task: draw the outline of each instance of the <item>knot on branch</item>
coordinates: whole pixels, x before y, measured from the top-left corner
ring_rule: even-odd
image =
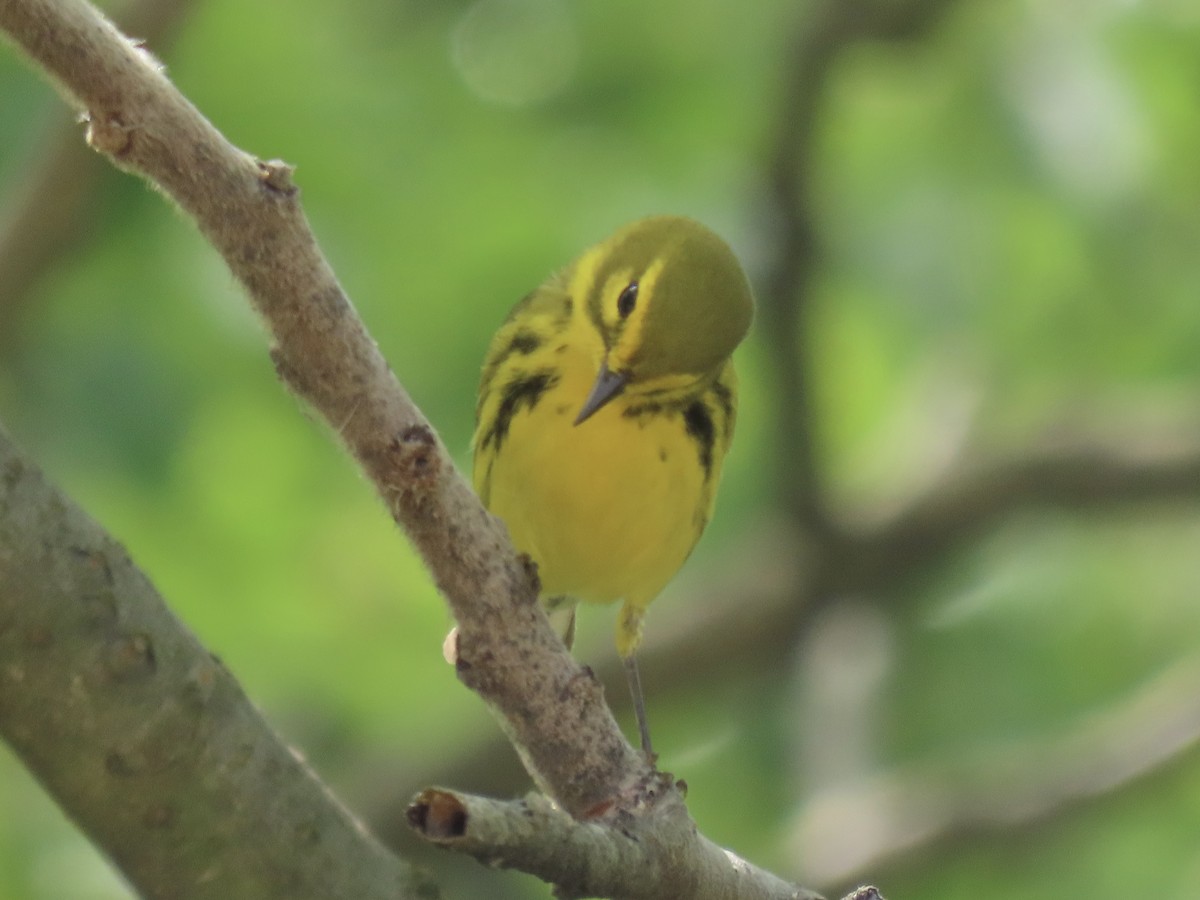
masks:
[[[125,123],[118,113],[107,114],[90,112],[84,114],[82,118],[87,123],[86,140],[87,144],[98,152],[117,160],[124,158],[131,150],[133,142],[133,128]]]
[[[456,795],[434,788],[427,788],[415,797],[406,811],[406,817],[410,826],[425,838],[437,842],[441,842],[461,837],[466,834],[468,816],[467,809]]]
[[[140,632],[121,636],[110,642],[107,648],[106,663],[108,673],[114,681],[125,681],[138,680],[153,675],[157,669],[156,655],[150,637],[146,634]]]
[[[408,490],[415,488],[428,489],[436,480],[441,468],[437,440],[431,428],[423,423],[408,427],[391,441],[389,448],[395,479],[390,483],[402,485]]]
[[[280,160],[255,160],[259,178],[263,185],[272,191],[286,197],[293,197],[299,193],[299,189],[293,178],[295,168],[289,164]]]

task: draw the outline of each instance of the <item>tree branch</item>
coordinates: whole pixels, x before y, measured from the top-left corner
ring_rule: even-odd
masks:
[[[814,138],[832,67],[849,46],[863,40],[911,39],[933,26],[954,0],[827,0],[814,6],[797,9],[798,23],[785,65],[776,121],[777,129],[768,146],[767,181],[770,187],[770,233],[776,246],[765,278],[766,288],[760,302],[761,333],[765,333],[777,388],[776,427],[778,482],[783,488],[789,509],[804,530],[816,540],[837,537],[837,525],[827,511],[822,494],[812,401],[813,388],[807,350],[815,343],[809,332],[812,280],[820,263],[820,239],[811,178],[817,169]]]
[[[720,848],[696,832],[677,793],[652,803],[645,811],[647,828],[639,823],[635,833],[575,820],[539,794],[530,794],[522,800],[504,802],[441,789],[425,789],[408,807],[408,821],[415,831],[437,845],[467,853],[486,865],[529,871],[556,887],[556,896],[564,899],[602,896],[633,900],[659,900],[663,885],[672,885],[671,896],[729,898],[740,900],[820,900],[819,896],[754,868],[730,852]]]
[[[1042,509],[1065,512],[1112,510],[1132,506],[1196,503],[1200,498],[1200,448],[1190,447],[1165,450],[1091,446],[1078,446],[1038,452],[966,471],[952,477],[881,525],[853,536],[846,546],[846,559],[836,579],[842,590],[875,589],[921,574],[939,565],[965,544],[978,539],[1014,515]]]
[[[844,881],[881,868],[892,858],[941,845],[957,845],[1000,829],[1028,834],[1029,829],[1083,803],[1138,782],[1200,750],[1200,656],[1180,659],[1106,708],[1085,716],[1055,736],[1010,743],[952,771],[945,766],[885,773],[860,782],[826,787],[806,804],[793,827],[790,841],[799,862],[795,870],[821,883]],[[866,836],[857,825],[865,818],[881,826]]]
[[[108,854],[142,896],[224,900],[231,897],[296,898],[360,897],[384,899],[430,897],[431,886],[373,839],[264,720],[229,673],[170,613],[157,593],[120,546],[46,479],[0,430],[0,733],[74,820]]]

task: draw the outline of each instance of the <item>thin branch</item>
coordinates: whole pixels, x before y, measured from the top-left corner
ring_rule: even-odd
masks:
[[[79,143],[79,124],[64,118],[55,122],[28,166],[8,187],[10,194],[0,208],[0,282],[5,288],[0,294],[0,358],[10,358],[19,342],[22,326],[35,285],[60,257],[78,243],[87,230],[86,199],[92,195],[101,176],[111,170]]]
[[[91,202],[102,177],[112,171],[80,144],[80,125],[62,111],[23,172],[13,179],[12,196],[0,205],[0,286],[0,360],[12,353],[21,333],[21,328],[35,285],[54,263],[91,233],[99,206]],[[195,0],[138,0],[115,15],[129,33],[161,50],[172,41]]]
[[[774,245],[760,304],[761,332],[766,335],[777,388],[776,427],[777,482],[783,487],[789,511],[807,533],[817,540],[837,537],[837,527],[827,510],[822,496],[809,350],[815,342],[810,332],[812,282],[821,260],[818,218],[812,180],[817,170],[815,136],[833,65],[852,44],[867,40],[913,39],[932,27],[954,0],[826,0],[816,5],[797,8],[798,26],[788,51],[776,116],[777,129],[769,142],[767,169],[770,235]]]
[[[841,882],[878,870],[889,861],[918,850],[929,852],[937,845],[958,844],[1001,830],[1026,832],[1037,823],[1052,820],[1088,801],[1131,786],[1200,751],[1200,656],[1179,660],[1111,706],[1083,718],[1061,734],[990,749],[983,757],[953,773],[943,766],[890,773],[820,791],[803,808],[791,832],[800,872],[819,883]],[[855,825],[865,819],[880,825],[868,837]]]
[[[789,510],[806,530],[819,539],[831,526],[820,489],[820,474],[814,429],[813,388],[809,364],[797,349],[813,345],[808,330],[811,284],[819,256],[816,225],[808,175],[813,168],[813,133],[817,121],[825,73],[834,54],[816,23],[830,18],[811,8],[796,11],[803,21],[790,52],[778,113],[774,117],[778,130],[772,142],[768,173],[772,209],[769,220],[774,242],[773,257],[765,277],[766,289],[759,302],[760,333],[766,335],[779,403],[776,407],[777,481],[784,488]],[[823,6],[834,11],[841,5],[835,1]]]
[[[1106,512],[1133,506],[1194,505],[1200,500],[1200,450],[1191,446],[1164,451],[1094,446],[1081,446],[1045,451],[966,471],[945,481],[887,522],[851,537],[845,548],[846,560],[837,579],[842,590],[875,589],[917,576],[943,564],[953,554],[1016,515],[1034,511],[1077,512],[1087,510]]]
[[[614,897],[623,900],[659,900],[664,883],[672,885],[672,897],[707,896],[743,900],[819,900],[819,896],[772,877],[761,877],[746,862],[697,835],[677,794],[665,798],[646,811],[655,826],[632,833],[575,820],[540,795],[531,794],[522,800],[504,802],[441,789],[427,789],[415,798],[408,810],[409,824],[428,841],[469,854],[485,865],[532,872],[554,886],[559,898]]]
[[[167,609],[158,593],[115,541],[51,484],[0,428],[0,728],[0,733],[77,823],[98,842],[142,896],[221,900],[232,897],[297,898],[359,897],[390,900],[430,896],[430,885],[372,838],[263,719],[230,674]]]

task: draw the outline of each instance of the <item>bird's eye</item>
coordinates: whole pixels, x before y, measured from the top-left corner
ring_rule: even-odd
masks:
[[[617,300],[617,312],[621,318],[627,318],[633,311],[636,305],[639,287],[638,282],[634,281],[623,289]]]

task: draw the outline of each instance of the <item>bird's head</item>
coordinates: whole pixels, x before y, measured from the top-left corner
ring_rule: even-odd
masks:
[[[747,278],[729,246],[711,230],[694,220],[677,216],[656,216],[634,221],[585,253],[576,265],[571,281],[584,286],[576,300],[583,302],[583,312],[601,337],[605,351],[592,389],[575,423],[579,424],[624,391],[678,387],[717,373],[748,331],[753,315],[753,301]]]

